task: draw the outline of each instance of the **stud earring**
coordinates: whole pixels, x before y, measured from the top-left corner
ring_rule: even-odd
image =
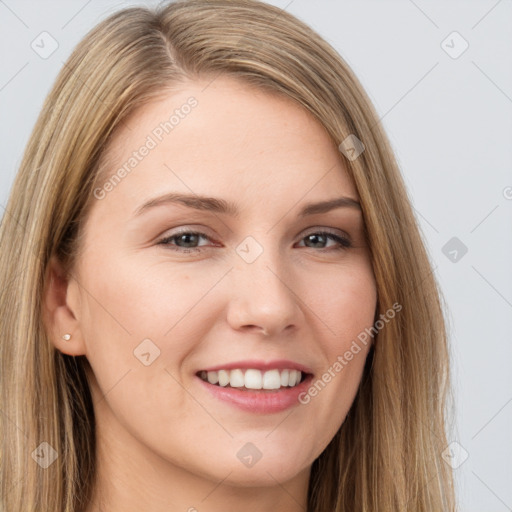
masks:
[[[70,334],[66,334],[62,337],[65,341],[69,341],[71,339],[71,335]]]

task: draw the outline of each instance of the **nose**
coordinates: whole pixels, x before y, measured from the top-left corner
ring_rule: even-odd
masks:
[[[279,256],[272,256],[269,250],[263,252],[254,262],[248,263],[242,260],[238,261],[230,274],[230,297],[227,318],[228,322],[233,329],[240,331],[254,331],[269,336],[277,336],[286,330],[291,330],[300,324],[303,314],[300,300],[293,288],[294,280],[289,267],[285,270],[279,260]]]

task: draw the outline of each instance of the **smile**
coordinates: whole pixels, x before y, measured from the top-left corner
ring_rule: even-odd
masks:
[[[248,368],[250,369],[240,369],[209,371],[201,371],[198,376],[204,381],[216,386],[225,387],[238,388],[248,390],[278,390],[282,388],[289,388],[294,387],[300,384],[305,376],[301,371],[293,369],[285,369],[281,370],[275,369],[264,371]]]

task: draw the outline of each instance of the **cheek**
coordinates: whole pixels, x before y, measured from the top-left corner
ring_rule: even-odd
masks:
[[[337,289],[332,291],[334,299],[330,302],[328,319],[335,334],[326,341],[326,353],[329,361],[328,365],[329,375],[340,375],[341,379],[332,377],[332,381],[338,381],[333,387],[345,387],[344,393],[346,397],[354,396],[363,370],[366,357],[371,346],[372,340],[367,334],[374,323],[377,299],[377,292],[373,272],[370,265],[366,263],[353,272],[348,272],[332,285]],[[325,378],[330,379],[326,374]]]
[[[366,328],[373,324],[377,300],[376,284],[371,266],[367,260],[362,260],[356,265],[343,267],[325,274],[312,276],[311,281],[307,286],[306,302],[313,312],[323,323],[333,349],[342,349],[347,341],[353,339]]]
[[[318,337],[318,346],[324,357],[324,364],[322,369],[315,377],[310,386],[300,398],[301,402],[315,418],[321,434],[317,438],[316,449],[322,449],[332,438],[344,420],[355,398],[363,372],[366,359],[371,346],[371,338],[365,334],[365,330],[373,326],[377,297],[375,281],[371,265],[366,261],[357,266],[346,267],[317,280],[314,294],[310,292],[308,304],[314,312],[316,331],[325,333]]]
[[[166,280],[163,271],[120,260],[119,264],[105,261],[103,265],[83,279],[87,290],[83,298],[83,326],[86,343],[87,357],[91,365],[98,388],[96,400],[102,407],[108,404],[125,425],[137,424],[137,418],[147,418],[158,413],[165,425],[176,420],[174,411],[198,415],[198,408],[188,402],[179,383],[180,376],[176,370],[194,344],[194,337],[191,333],[192,306],[205,292],[197,285],[190,287],[190,280],[182,275]]]
[[[95,270],[88,273],[84,279],[87,284],[87,293],[84,294],[90,315],[89,321],[113,331],[121,336],[134,338],[153,335],[160,337],[170,330],[177,319],[183,317],[200,298],[208,284],[208,280],[191,279],[184,271],[171,271],[163,265],[145,265],[135,258],[120,258],[115,263],[116,257],[109,259],[105,258],[100,265],[91,265]]]
[[[148,361],[153,369],[177,368],[209,325],[205,320],[205,304],[211,307],[207,314],[212,315],[214,306],[207,292],[214,287],[219,277],[211,273],[191,278],[191,271],[172,269],[164,264],[145,266],[136,259],[99,257],[87,268],[95,270],[83,273],[82,322],[86,344],[86,354],[103,388],[108,389],[126,370],[139,370]]]

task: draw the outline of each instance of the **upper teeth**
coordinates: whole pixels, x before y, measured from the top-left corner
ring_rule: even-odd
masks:
[[[286,369],[282,370],[274,369],[263,372],[257,369],[249,369],[245,370],[239,369],[232,369],[234,370],[202,371],[200,375],[203,380],[207,380],[211,384],[217,384],[223,387],[229,385],[232,387],[244,387],[250,389],[278,389],[281,387],[292,387],[300,383],[302,376],[302,372],[294,369]]]

